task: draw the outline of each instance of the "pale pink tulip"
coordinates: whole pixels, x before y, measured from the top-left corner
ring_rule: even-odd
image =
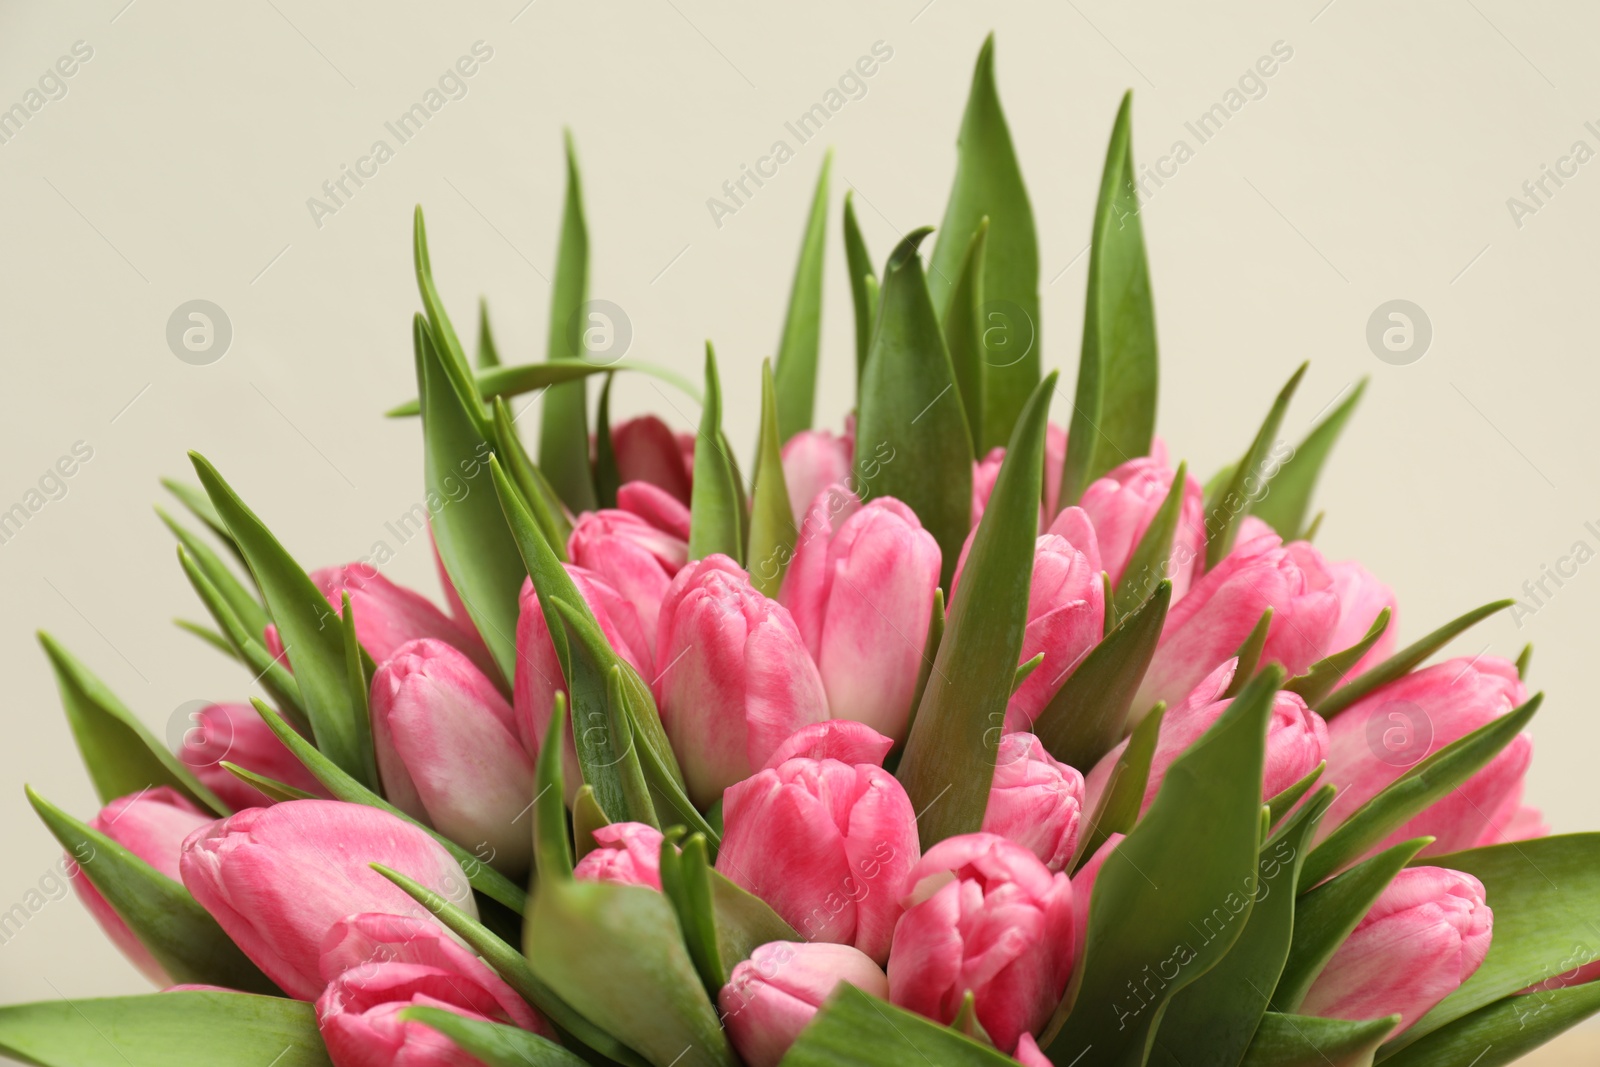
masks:
[[[634,515],[677,541],[688,542],[691,524],[689,507],[657,487],[644,482],[628,482],[619,487],[617,497],[617,509]],[[682,562],[672,566],[674,571]]]
[[[319,569],[310,576],[334,609],[323,623],[337,626],[343,592],[349,594],[355,615],[355,628],[358,641],[377,663],[385,661],[404,643],[427,636],[452,644],[466,654],[487,676],[497,677],[497,669],[478,633],[453,621],[423,596],[390,581],[369,563],[355,563],[343,566]],[[287,649],[288,660],[293,661],[294,649]]]
[[[1383,609],[1388,608],[1391,613],[1387,627],[1376,643],[1345,675],[1347,680],[1388,658],[1396,648],[1398,631],[1397,599],[1392,588],[1381,582],[1356,561],[1327,563],[1333,590],[1340,602],[1340,616],[1328,646],[1335,652],[1351,648],[1361,640]]]
[[[661,891],[659,860],[663,837],[660,831],[646,824],[631,821],[606,825],[592,831],[598,846],[577,862],[573,874],[577,879],[616,884],[644,886]]]
[[[211,704],[192,715],[193,726],[184,733],[176,754],[221,801],[234,811],[272,804],[273,800],[240,779],[222,765],[224,761],[282,783],[319,796],[328,796],[327,791],[271,730],[250,704]]]
[[[1035,1033],[1047,1022],[1066,989],[1074,954],[1073,886],[1065,873],[1052,873],[1028,849],[986,832],[948,838],[929,849],[906,879],[905,912],[895,929],[888,967],[892,1002],[946,1024],[953,1021],[967,992],[972,992],[977,1020],[1000,1050],[1015,1050],[1023,1033]]]
[[[197,829],[184,841],[179,867],[184,885],[253,962],[290,996],[313,1000],[324,988],[319,965],[323,939],[338,920],[361,911],[428,916],[405,892],[369,867],[375,862],[400,872],[445,897],[475,918],[476,908],[465,873],[450,853],[424,830],[380,809],[337,801],[299,800],[248,810]]]
[[[780,745],[768,759],[763,769],[772,768],[794,758],[817,760],[830,759],[850,764],[869,764],[881,766],[895,742],[862,723],[852,720],[834,719],[808,725],[799,729]]]
[[[744,569],[727,556],[715,554],[686,565],[675,578],[662,604],[656,648],[659,671],[654,687],[665,730],[682,767],[691,801],[703,808],[713,803],[726,788],[750,776],[797,728],[829,718],[823,683],[787,608],[755,591]]]
[[[571,562],[600,577],[634,608],[645,634],[653,635],[658,621],[660,604],[673,577],[688,560],[688,543],[632,512],[618,509],[604,509],[579,516],[568,542],[568,555]],[[630,494],[631,501],[646,494]]]
[[[786,487],[797,526],[802,521],[806,510],[817,494],[830,484],[850,482],[854,442],[850,435],[835,435],[827,431],[804,430],[795,434],[783,445],[780,453]]]
[[[757,947],[749,958],[737,964],[718,998],[723,1024],[746,1067],[775,1067],[822,1005],[842,982],[880,998],[888,997],[888,981],[881,968],[867,956],[851,946],[827,943],[773,942]]]
[[[1401,1014],[1397,1032],[1410,1026],[1476,972],[1490,948],[1494,918],[1480,881],[1469,874],[1438,867],[1413,867],[1400,871],[1328,962],[1298,1009],[1301,1014],[1339,1019],[1370,1020]]]
[[[1046,517],[1054,517],[1059,509],[1059,493],[1067,446],[1067,430],[1059,424],[1047,421],[1045,443],[1043,473],[1043,486]]]
[[[1103,564],[1114,587],[1123,582],[1132,556],[1170,490],[1176,472],[1149,456],[1125,462],[1087,486],[1078,505],[1086,512],[1096,531]],[[1194,574],[1203,567],[1205,544],[1202,488],[1193,476],[1186,476],[1177,525],[1165,567],[1160,572],[1134,577],[1141,587],[1150,592],[1163,577],[1172,581],[1172,601],[1177,602],[1188,591]]]
[[[1007,706],[1005,728],[1010,731],[1030,731],[1033,723],[1104,634],[1105,598],[1098,550],[1092,533],[1084,525],[1079,544],[1058,533],[1048,533],[1037,538],[1020,662],[1027,662],[1042,652],[1045,658],[1012,694]],[[1069,527],[1078,508],[1065,509],[1052,528]]]
[[[981,829],[1005,838],[1032,851],[1052,872],[1063,870],[1070,862],[1077,840],[1084,804],[1084,778],[1077,770],[1054,759],[1032,733],[1014,732],[1001,737],[991,791]]]
[[[1032,1034],[1024,1033],[1020,1038],[1014,1057],[1023,1067],[1054,1067],[1053,1063],[1040,1049]]]
[[[672,431],[658,417],[648,415],[618,423],[610,431],[620,479],[624,483],[638,481],[656,486],[684,504],[689,503],[692,469],[686,467],[680,446]]]

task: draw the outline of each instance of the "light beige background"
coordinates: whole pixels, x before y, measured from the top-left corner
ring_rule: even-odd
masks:
[[[720,346],[734,441],[753,439],[758,362],[776,343],[801,226],[825,142],[836,148],[819,417],[837,426],[850,402],[850,314],[837,233],[838,193],[854,186],[867,239],[880,263],[903,231],[940,221],[972,61],[987,29],[997,29],[1000,83],[1041,229],[1044,363],[1073,374],[1080,335],[1088,232],[1108,128],[1123,89],[1135,89],[1135,158],[1151,163],[1181,138],[1197,151],[1149,201],[1145,217],[1163,353],[1161,433],[1203,473],[1241,452],[1274,390],[1302,358],[1314,362],[1286,429],[1296,436],[1357,377],[1372,375],[1370,392],[1322,487],[1324,550],[1361,559],[1398,588],[1407,638],[1491,597],[1514,595],[1581,542],[1600,550],[1600,464],[1595,451],[1595,242],[1600,239],[1600,161],[1587,164],[1518,228],[1506,201],[1580,139],[1599,150],[1600,78],[1591,59],[1600,17],[1589,5],[1485,0],[1006,4],[929,0],[772,6],[695,0],[346,4],[87,0],[6,5],[0,15],[0,107],[10,107],[78,40],[94,55],[0,153],[0,511],[17,502],[79,440],[94,456],[0,553],[0,641],[7,680],[0,762],[0,912],[26,897],[58,854],[20,795],[23,780],[84,817],[95,810],[32,630],[47,627],[87,660],[159,733],[184,701],[246,697],[243,676],[167,620],[200,615],[150,507],[160,474],[186,474],[189,447],[209,455],[306,564],[359,557],[420,494],[419,427],[378,413],[411,393],[411,205],[427,208],[438,284],[467,337],[476,296],[487,295],[509,360],[541,358],[561,191],[560,128],[574,129],[583,165],[592,245],[592,293],[627,309],[635,355],[697,374],[705,336]],[[1535,613],[1491,620],[1458,643],[1463,655],[1538,644],[1532,679],[1547,691],[1530,794],[1559,831],[1596,828],[1594,667],[1600,564],[1584,565]],[[48,903],[0,949],[0,1001],[132,992],[142,985],[72,900]],[[757,157],[879,40],[894,55],[812,143],[719,229],[704,202]],[[494,55],[425,128],[319,228],[305,202],[358,157],[477,40]],[[235,331],[230,351],[210,367],[180,363],[164,341],[168,314],[194,297],[222,305]],[[1364,341],[1368,314],[1394,297],[1417,302],[1434,324],[1431,349],[1409,367],[1380,363]],[[1281,40],[1294,54],[1207,144],[1185,129]],[[618,382],[619,410],[657,409],[684,428],[698,416],[688,401],[634,378]],[[413,541],[386,568],[392,578],[438,592],[427,548]]]

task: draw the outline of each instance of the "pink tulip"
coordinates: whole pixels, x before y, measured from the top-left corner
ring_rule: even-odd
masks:
[[[1399,1013],[1397,1032],[1406,1029],[1467,980],[1483,961],[1491,944],[1493,917],[1482,884],[1469,874],[1437,867],[1413,867],[1400,871],[1328,962],[1298,1009],[1301,1014],[1339,1019],[1372,1020]]]
[[[215,817],[169,786],[156,786],[111,801],[88,824],[172,880],[179,881],[179,856],[186,836],[213,822]],[[172,979],[96,888],[69,860],[68,874],[82,903],[124,955],[155,985],[169,985]]]
[[[1341,788],[1322,825],[1321,837],[1424,758],[1526,702],[1528,695],[1512,663],[1495,656],[1451,660],[1414,672],[1376,690],[1344,710],[1329,723],[1329,757],[1325,779]],[[1373,850],[1428,834],[1437,838],[1421,855],[1442,855],[1492,839],[1497,826],[1508,824],[1517,812],[1522,782],[1532,757],[1532,738],[1522,733],[1457,789],[1413,818]]]
[[[1093,888],[1104,865],[1125,838],[1124,834],[1114,833],[1109,835],[1093,854],[1085,858],[1078,870],[1072,875],[1074,919],[1074,930],[1078,932],[1076,940],[1076,951],[1081,951],[1087,936],[1090,911],[1093,899]]]
[[[1268,727],[1262,798],[1268,800],[1303,778],[1329,756],[1329,727],[1319,714],[1309,709],[1303,699],[1290,691],[1276,692]],[[1187,697],[1166,711],[1160,727],[1141,812],[1149,809],[1172,763],[1193,745],[1220,718],[1232,701],[1221,696],[1233,679],[1238,660],[1232,658],[1207,676]],[[1103,796],[1113,770],[1128,744],[1126,739],[1101,758],[1086,779],[1086,807],[1092,811]]]
[[[768,759],[763,769],[774,768],[791,759],[800,758],[815,760],[831,759],[853,765],[862,763],[881,766],[895,742],[862,723],[851,720],[834,719],[808,725],[799,729],[780,745]]]
[[[1053,758],[1033,734],[1017,731],[1001,737],[992,787],[981,829],[1007,839],[1032,851],[1052,872],[1061,871],[1069,863],[1075,847],[1084,805],[1084,778],[1077,770]]]
[[[934,595],[939,583],[941,556],[938,545],[909,508],[894,498],[876,498],[846,519],[831,537],[816,536],[799,543],[780,592],[779,601],[788,608],[820,673],[831,714],[860,721],[897,740],[905,737],[932,615]]]
[[[328,599],[334,610],[324,621],[325,625],[336,625],[341,610],[341,593],[348,593],[355,613],[355,627],[358,640],[375,661],[380,663],[391,657],[401,645],[419,638],[432,637],[453,645],[469,656],[486,675],[497,676],[497,669],[481,639],[475,632],[456,623],[420,594],[394,584],[370,564],[356,563],[338,567],[324,568],[311,573],[311,579]],[[286,650],[292,662],[293,648]]]
[[[660,891],[661,885],[659,869],[660,853],[663,837],[660,831],[646,824],[631,822],[608,824],[592,832],[598,846],[577,862],[573,874],[577,879],[616,884],[645,886]]]
[[[690,512],[687,506],[656,486],[637,481],[624,483],[617,491],[617,508],[643,520],[656,529],[678,541],[687,542],[690,532]],[[672,567],[674,574],[681,561]]]
[[[326,987],[315,1004],[319,1029],[334,1067],[479,1067],[480,1063],[443,1034],[423,1024],[398,1018],[405,1007],[420,1006],[446,1010],[470,1019],[513,1025],[554,1039],[554,1032],[489,966],[432,922],[392,915],[367,913],[353,915],[336,923],[324,941],[321,963]]]
[[[1009,698],[1005,720],[1007,731],[1031,730],[1033,723],[1104,634],[1105,598],[1098,550],[1092,533],[1085,526],[1082,546],[1055,532],[1037,538],[1020,662],[1027,662],[1042,652],[1045,658]],[[1078,509],[1069,507],[1056,521],[1052,529],[1069,525]]]
[[[997,446],[981,459],[974,461],[972,485],[972,527],[977,526],[987,506],[1005,456],[1005,448]]]
[[[692,468],[686,467],[681,449],[672,431],[657,417],[648,415],[622,422],[611,428],[611,438],[621,482],[645,482],[660,488],[684,504],[689,503]]]
[[[840,944],[773,942],[757,947],[748,959],[737,964],[717,1000],[730,1038],[746,1067],[775,1067],[822,1005],[842,982],[880,998],[888,997],[888,981],[881,968],[860,950]]]
[[[658,528],[637,514],[619,509],[603,509],[580,516],[569,539],[568,554],[572,563],[604,579],[635,611],[645,634],[653,636],[658,620],[661,601],[672,579],[688,560],[688,542]],[[630,494],[631,500],[642,494]]]
[[[324,989],[319,964],[323,939],[339,920],[354,913],[371,911],[427,917],[427,911],[368,865],[376,862],[404,874],[477,916],[465,873],[449,852],[422,829],[380,809],[337,801],[298,800],[246,811],[197,829],[184,841],[179,867],[183,883],[252,961],[291,997],[313,999]]]
[[[226,761],[263,776],[319,796],[328,796],[327,791],[270,729],[251,705],[245,704],[211,704],[192,715],[193,726],[184,733],[177,754],[203,784],[233,811],[272,804],[272,800],[221,765]]]
[[[895,930],[888,968],[892,1002],[946,1024],[953,1021],[967,992],[973,993],[977,1020],[1001,1051],[1015,1050],[1023,1033],[1035,1033],[1047,1022],[1066,989],[1074,953],[1073,887],[1066,874],[1050,872],[1028,849],[986,832],[950,837],[932,847],[906,878],[905,912]]]
[[[1398,629],[1397,600],[1393,589],[1378,580],[1359,563],[1348,561],[1326,564],[1332,580],[1332,588],[1340,601],[1340,616],[1329,643],[1330,650],[1335,652],[1350,648],[1359,642],[1385,607],[1392,613],[1387,627],[1376,643],[1345,676],[1347,680],[1388,658],[1396,648]]]
[[[531,857],[531,825],[525,817],[533,794],[534,762],[519,736],[512,707],[465,655],[440,640],[422,639],[407,643],[379,667],[372,682],[371,717],[377,763],[387,799],[403,811],[471,849],[498,868],[515,875],[526,873]]]
[[[475,632],[475,625],[471,620],[469,613],[445,567],[442,557],[439,552],[430,521],[429,528],[430,546],[432,550],[437,574],[449,608],[449,616],[454,623],[464,631]]]
[[[1114,587],[1124,580],[1128,563],[1168,494],[1176,472],[1149,456],[1123,463],[1089,485],[1078,502],[1094,525],[1104,566]],[[1200,483],[1187,475],[1179,511],[1178,523],[1166,566],[1161,572],[1138,577],[1142,587],[1151,590],[1162,577],[1172,581],[1172,599],[1175,603],[1188,591],[1194,573],[1203,567],[1206,536],[1203,520],[1203,498]]]
[[[1509,843],[1548,836],[1551,831],[1539,810],[1523,803],[1524,783],[1520,781],[1515,789],[1504,799],[1489,820],[1490,824],[1474,844],[1475,847]]]
[[[827,485],[850,482],[854,443],[849,434],[836,436],[830,432],[806,430],[796,433],[781,448],[781,458],[785,482],[796,524],[800,524],[809,505]]]
[[[673,581],[662,604],[656,648],[660,669],[654,687],[665,730],[681,764],[692,802],[706,808],[728,787],[750,776],[790,734],[804,725],[829,718],[823,683],[788,610],[754,590],[744,569],[725,555],[715,554],[686,565]]]
[[[1047,422],[1043,471],[1043,484],[1046,516],[1054,517],[1059,509],[1059,493],[1067,446],[1067,430],[1058,424]]]
[[[1025,1067],[1054,1067],[1053,1063],[1040,1049],[1032,1034],[1024,1033],[1019,1040],[1014,1056],[1017,1062]]]
[[[1269,606],[1273,611],[1261,663],[1279,663],[1293,676],[1330,652],[1341,608],[1320,554],[1302,542],[1285,546],[1271,533],[1238,543],[1229,555],[1192,585],[1187,595],[1171,606],[1155,656],[1135,700],[1135,712],[1141,714],[1160,699],[1174,704],[1226,660],[1235,655]]]
[[[919,856],[915,813],[901,784],[876,764],[799,757],[762,770],[728,789],[724,798],[725,831],[716,866],[727,877],[767,902],[807,940],[853,945],[879,963],[887,957],[905,876]]]

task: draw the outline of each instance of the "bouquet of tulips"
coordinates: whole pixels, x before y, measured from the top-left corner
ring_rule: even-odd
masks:
[[[846,195],[842,236],[854,311],[856,406],[843,434],[812,428],[830,184],[823,164],[774,362],[760,366],[760,432],[748,469],[722,429],[724,395],[710,345],[700,388],[646,362],[601,357],[591,333],[583,201],[571,148],[546,360],[502,366],[484,315],[471,362],[436,290],[420,210],[415,220],[417,397],[390,414],[421,416],[425,495],[405,521],[432,532],[448,611],[383,577],[380,559],[307,572],[208,460],[192,456],[200,484],[167,483],[194,520],[162,516],[178,539],[178,562],[215,624],[182,624],[248,671],[264,699],[204,707],[172,753],[82,663],[45,636],[72,731],[105,808],[85,823],[29,791],[34,808],[71,858],[77,894],[161,993],[0,1007],[0,1051],[44,1065],[648,1065],[1197,1067],[1487,1067],[1508,1062],[1600,1008],[1600,834],[1551,836],[1521,797],[1531,755],[1528,656],[1426,661],[1463,630],[1511,602],[1487,604],[1400,648],[1393,591],[1356,562],[1329,562],[1312,543],[1311,492],[1359,387],[1292,447],[1278,436],[1297,371],[1235,463],[1202,485],[1155,435],[1156,337],[1125,99],[1114,124],[1094,219],[1082,353],[1071,404],[1041,365],[1037,246],[1031,211],[996,89],[991,41],[980,54],[959,136],[955,189],[925,265],[923,228],[903,238],[878,274]],[[692,436],[649,416],[612,423],[613,375],[663,376],[700,404]],[[533,392],[542,417],[532,449],[520,438],[510,402]]]

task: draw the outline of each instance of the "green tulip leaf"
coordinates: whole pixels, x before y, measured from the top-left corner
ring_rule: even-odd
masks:
[[[538,529],[558,561],[566,562],[568,558],[566,548],[573,527],[558,496],[525,450],[515,428],[515,422],[504,399],[496,396],[493,401],[494,451],[516,487],[524,504],[537,523]]]
[[[236,778],[255,789],[271,800],[282,801],[316,798],[316,794],[256,773],[223,759],[219,764]]]
[[[1270,824],[1276,826],[1322,776],[1326,769],[1326,761],[1322,761],[1301,779],[1268,800]]]
[[[598,506],[602,508],[615,508],[621,477],[612,436],[610,412],[610,398],[614,374],[607,374],[603,383],[598,403],[595,448],[594,479]]]
[[[1489,603],[1466,613],[1394,654],[1311,706],[1329,720],[1375,690],[1409,673],[1456,637],[1480,621],[1514,604],[1515,600],[1507,599]]]
[[[1311,498],[1321,471],[1344,426],[1352,415],[1366,387],[1367,379],[1362,378],[1348,397],[1310,431],[1291,457],[1284,462],[1272,481],[1272,492],[1251,507],[1251,513],[1271,525],[1285,541],[1306,538],[1304,524]]]
[[[1279,444],[1277,436],[1289,404],[1309,365],[1303,362],[1278,394],[1265,419],[1242,459],[1231,468],[1227,479],[1206,496],[1204,519],[1207,537],[1205,568],[1215,567],[1232,549],[1242,521],[1267,494],[1274,477],[1282,469],[1278,459]]]
[[[1180,463],[1167,494],[1129,558],[1112,599],[1108,601],[1108,615],[1119,621],[1146,602],[1169,571],[1168,565],[1175,537],[1181,518],[1182,503],[1187,482],[1187,463]]]
[[[1255,672],[1261,660],[1274,612],[1270,606],[1265,609],[1255,625],[1232,657],[1237,660],[1233,676],[1222,694],[1222,698],[1232,698]]]
[[[987,365],[984,341],[986,326],[983,272],[989,222],[986,216],[978,223],[961,261],[950,303],[944,314],[942,328],[949,350],[954,376],[966,418],[974,458],[979,458],[981,425],[984,409],[984,378]]]
[[[787,313],[777,353],[775,380],[778,386],[778,421],[781,440],[786,441],[796,433],[812,427],[820,337],[827,207],[832,156],[831,150],[825,154],[813,197],[792,285]]]
[[[1155,751],[1166,708],[1164,703],[1157,703],[1132,732],[1127,745],[1113,767],[1095,810],[1080,831],[1072,866],[1074,871],[1084,862],[1093,857],[1113,834],[1130,832],[1138,821],[1147,789]]]
[[[567,182],[548,323],[547,362],[583,362],[586,349],[584,340],[588,277],[588,238],[580,179],[571,134],[564,134]],[[563,502],[575,513],[595,508],[597,501],[591,468],[585,381],[581,379],[549,386],[544,395],[538,462]]]
[[[232,534],[201,487],[163,477],[160,482],[178,501],[216,535],[239,563],[248,571],[248,565],[233,538]]]
[[[747,557],[752,585],[767,597],[776,599],[787,567],[793,556],[798,535],[781,460],[780,407],[776,399],[776,388],[769,362],[764,361],[762,369],[762,401],[758,448],[755,464]]]
[[[227,636],[216,630],[201,623],[181,618],[174,618],[173,622],[178,628],[198,638],[225,656],[237,662],[243,662],[239,653]]]
[[[593,788],[585,784],[578,789],[572,808],[572,832],[575,854],[575,858],[579,860],[599,846],[599,842],[594,836],[595,831],[611,823],[595,799]]]
[[[1391,621],[1392,609],[1384,607],[1361,640],[1355,645],[1316,662],[1305,673],[1290,680],[1285,686],[1286,690],[1297,693],[1310,706],[1315,707],[1328,696],[1383,635]]]
[[[232,570],[198,536],[178,522],[158,506],[155,512],[195,562],[201,572],[224,599],[232,612],[249,632],[258,639],[272,620],[252,590],[246,588],[235,576]]]
[[[881,1000],[841,982],[781,1061],[779,1067],[897,1067],[908,1064],[929,1064],[941,1067],[1015,1067],[1015,1062],[995,1049],[922,1016]]]
[[[1581,985],[1506,997],[1450,1023],[1379,1061],[1390,1067],[1498,1067],[1512,1063],[1600,1010],[1600,981]]]
[[[856,382],[858,389],[865,369],[874,322],[876,294],[869,290],[869,282],[876,283],[875,271],[853,208],[853,190],[845,194],[843,210],[843,240],[854,313],[854,322]]]
[[[1338,1020],[1280,1014],[1269,1011],[1263,1018],[1252,1043],[1239,1067],[1371,1067],[1375,1050],[1400,1018],[1395,1016],[1369,1021]]]
[[[708,340],[705,357],[706,397],[696,443],[691,503],[690,559],[701,559],[716,552],[742,563],[744,513],[737,473],[728,454],[722,431],[722,411],[720,381],[713,347]]]
[[[669,368],[641,361],[621,360],[610,362],[573,361],[527,363],[501,366],[481,371],[466,382],[486,403],[500,397],[505,399],[584,379],[592,375],[625,372],[641,373],[671,385],[697,403],[701,401],[701,391],[691,381]],[[420,401],[414,398],[389,409],[385,414],[389,418],[413,417],[420,414]]]
[[[424,1006],[414,1006],[403,1009],[399,1017],[404,1020],[418,1022],[444,1035],[465,1052],[490,1067],[585,1067],[587,1061],[562,1047],[536,1034],[518,1027],[468,1018],[450,1011]]]
[[[689,953],[708,995],[714,1000],[729,978],[729,968],[724,966],[713,903],[705,837],[696,834],[684,841],[681,853],[675,840],[681,834],[673,833],[664,837],[661,843],[659,869],[663,893],[673,906]]]
[[[486,298],[479,298],[479,330],[476,354],[476,363],[479,370],[489,370],[500,366],[502,361],[491,328]]]

